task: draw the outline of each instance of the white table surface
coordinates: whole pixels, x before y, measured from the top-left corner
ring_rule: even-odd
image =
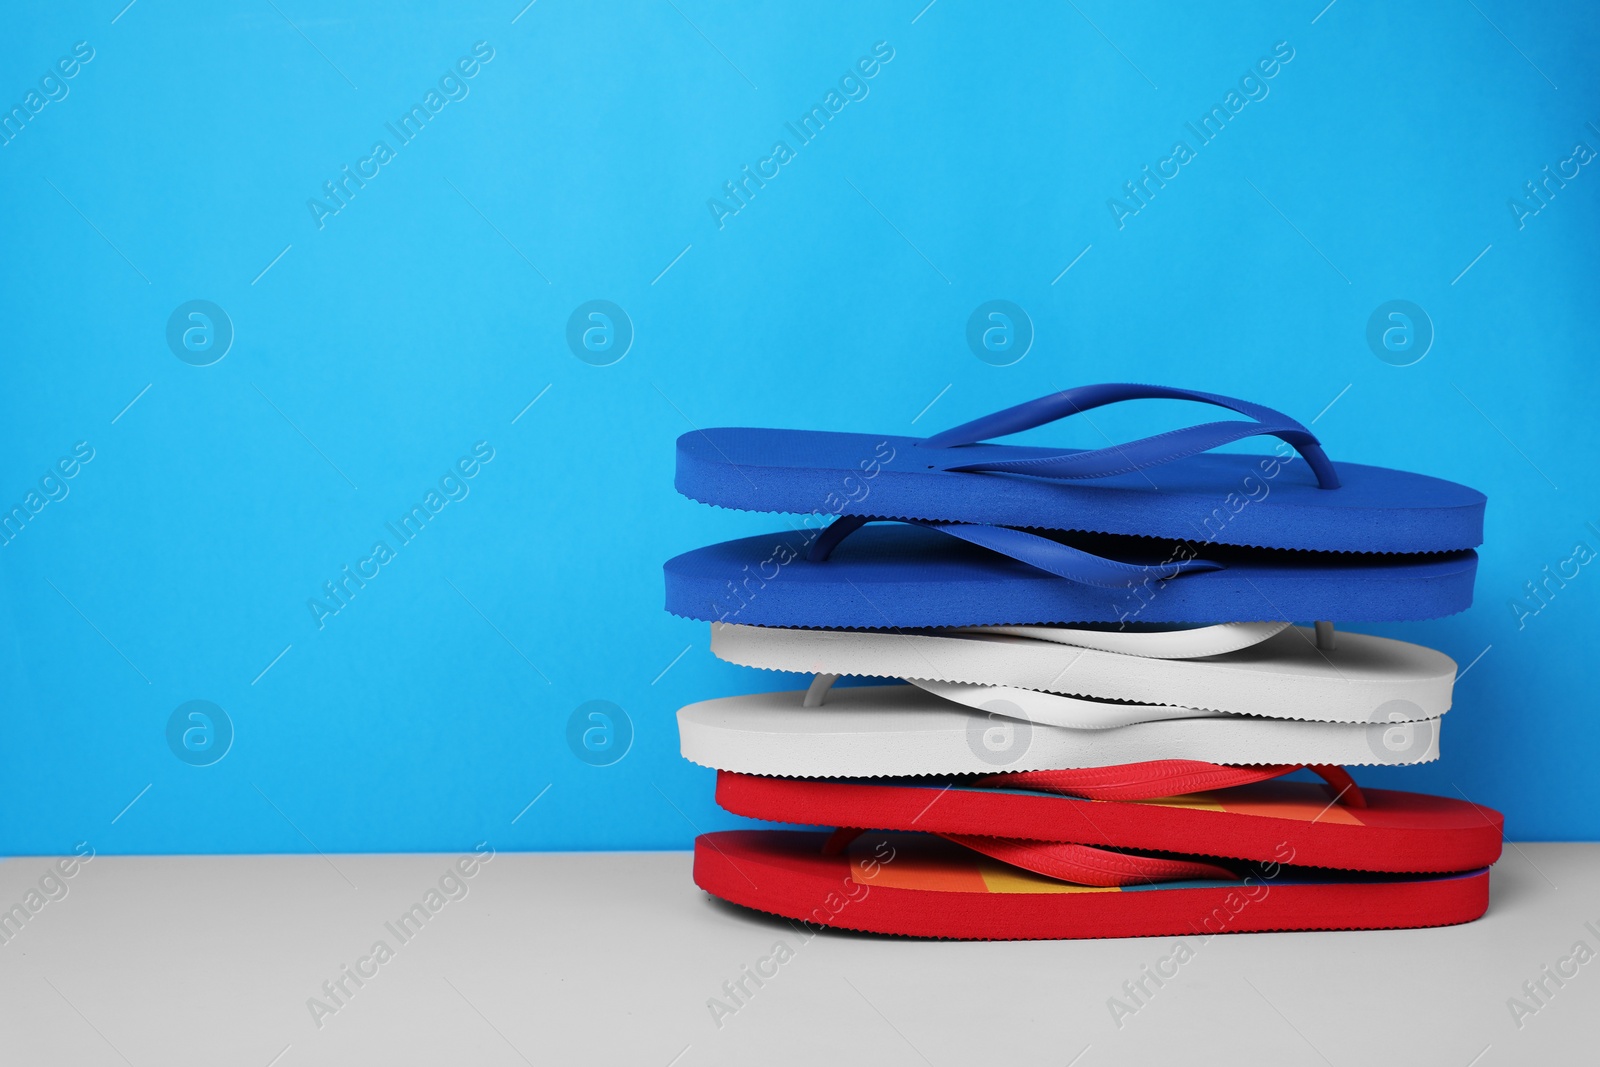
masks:
[[[93,858],[0,947],[0,1064],[208,1065],[626,1063],[657,1067],[744,1063],[999,1064],[1437,1064],[1449,1066],[1600,1062],[1600,958],[1585,964],[1518,1027],[1507,1001],[1583,942],[1600,953],[1600,878],[1600,844],[1511,845],[1494,872],[1490,913],[1473,925],[1420,931],[1227,935],[1207,940],[1135,1015],[1114,1022],[1107,1000],[1174,946],[1175,938],[1031,943],[949,943],[825,933],[807,939],[787,924],[713,901],[692,885],[688,853],[496,855],[404,945],[384,927],[436,885],[455,855]],[[707,1002],[783,940],[795,953],[738,1011],[715,1022]],[[307,1001],[383,939],[396,950],[335,1012],[315,1023]],[[52,866],[44,857],[0,861],[0,908],[20,902]]]

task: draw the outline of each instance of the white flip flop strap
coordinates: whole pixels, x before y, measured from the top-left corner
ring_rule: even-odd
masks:
[[[944,699],[993,714],[1041,725],[1090,730],[1107,729],[1136,724],[1166,720],[1226,717],[1226,713],[1172,706],[1110,703],[1016,688],[908,679],[913,685]]]
[[[1258,645],[1290,627],[1290,622],[1235,622],[1167,630],[1100,630],[1052,626],[998,626],[962,628],[953,632],[979,635],[993,634],[1017,637],[1135,657],[1161,659],[1194,659],[1225,654]]]

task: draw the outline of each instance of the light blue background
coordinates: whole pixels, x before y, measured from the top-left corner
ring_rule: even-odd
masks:
[[[1600,166],[1590,164],[1520,231],[1506,202],[1581,141],[1600,149],[1596,17],[1590,5],[1309,3],[979,5],[963,0],[761,7],[682,0],[600,7],[559,0],[461,4],[162,3],[109,0],[8,14],[0,45],[0,100],[8,111],[79,40],[96,56],[1,152],[0,500],[8,510],[79,440],[96,456],[0,555],[0,852],[291,851],[667,848],[734,821],[712,804],[713,775],[678,758],[673,714],[682,703],[771,685],[773,680],[711,659],[705,628],[661,611],[661,561],[694,545],[780,527],[783,520],[698,507],[673,493],[673,438],[693,425],[761,424],[916,434],[1073,383],[1147,379],[1246,396],[1312,419],[1334,458],[1402,466],[1476,485],[1491,499],[1475,608],[1455,618],[1384,629],[1469,662],[1434,767],[1359,774],[1363,782],[1463,794],[1503,809],[1515,838],[1594,838],[1600,830],[1593,667],[1600,574],[1587,567],[1520,629],[1509,602],[1581,540],[1600,549],[1593,321]],[[305,603],[482,439],[496,458],[321,631]],[[1296,55],[1228,128],[1119,231],[1106,204],[1282,40]],[[818,138],[719,231],[706,204],[882,40],[895,55]],[[320,231],[306,204],[480,40],[495,58]],[[1424,306],[1438,334],[1425,360],[1401,369],[1376,359],[1363,338],[1373,308],[1398,297]],[[569,313],[590,298],[621,304],[637,330],[631,352],[609,368],[580,362],[563,340]],[[170,312],[192,298],[221,304],[237,331],[226,359],[201,369],[177,360],[163,338]],[[966,317],[990,298],[1025,307],[1038,338],[1016,366],[990,367],[966,348]],[[237,737],[220,763],[186,766],[166,746],[168,715],[195,698],[226,708]],[[597,698],[627,709],[636,738],[615,766],[589,767],[565,743],[571,711]],[[1144,405],[1096,419],[1113,436],[1136,436],[1193,418],[1179,406]],[[1038,439],[1089,446],[1092,430],[1062,425]]]

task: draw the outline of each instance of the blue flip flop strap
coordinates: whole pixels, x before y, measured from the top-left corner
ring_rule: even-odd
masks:
[[[999,526],[846,515],[839,517],[818,535],[806,556],[809,562],[824,562],[840,542],[870,521],[900,521],[934,530],[991,550],[1062,578],[1095,587],[1121,589],[1137,583],[1170,579],[1186,573],[1224,569],[1221,563],[1196,559],[1176,561],[1155,565],[1132,564],[1105,558],[1020,530]]]
[[[1304,425],[1282,413],[1250,402],[1206,392],[1134,383],[1110,383],[1063,390],[977,419],[925,439],[926,447],[955,448],[1013,434],[1105,405],[1135,399],[1181,399],[1220,406],[1251,417],[1255,422],[1215,422],[1181,429],[1106,448],[1027,459],[954,463],[946,470],[1010,472],[1060,478],[1089,479],[1142,470],[1251,436],[1270,435],[1286,441],[1304,457],[1323,489],[1338,489],[1340,479],[1317,439]]]

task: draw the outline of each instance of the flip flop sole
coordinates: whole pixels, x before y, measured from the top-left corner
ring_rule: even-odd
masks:
[[[793,531],[720,543],[681,554],[665,563],[666,610],[693,619],[764,626],[876,629],[1084,623],[1212,623],[1226,621],[1299,621],[1330,619],[1348,623],[1420,620],[1447,616],[1470,607],[1477,559],[1473,551],[1423,558],[1279,556],[1264,560],[1242,550],[1224,555],[1225,568],[1110,589],[1075,583],[990,551],[924,528],[868,525],[843,541],[825,562],[804,559],[813,534]]]
[[[861,778],[970,774],[1112,766],[1166,759],[1183,759],[1233,765],[1404,765],[1437,760],[1441,719],[1402,723],[1350,724],[1224,716],[1139,723],[1103,729],[1079,729],[1031,724],[950,703],[909,684],[832,689],[822,707],[805,708],[801,691],[726,697],[688,705],[678,712],[681,755],[693,762],[717,769],[757,775],[814,778]]]
[[[941,632],[840,631],[714,624],[710,650],[721,659],[748,667],[804,673],[915,679],[1032,690],[1105,700],[1187,707],[1258,716],[1359,723],[1435,720],[1450,708],[1456,663],[1442,653],[1408,642],[1353,633],[1338,633],[1333,649],[1319,649],[1312,631],[1293,627],[1248,648],[1196,660],[1152,659],[1006,635]]]
[[[747,817],[800,825],[974,835],[1176,853],[1313,867],[1386,872],[1453,872],[1490,866],[1501,854],[1503,818],[1498,811],[1451,798],[1388,790],[1362,790],[1366,807],[1349,807],[1335,803],[1336,791],[1323,783],[1275,780],[1155,800],[1093,801],[1032,790],[978,787],[960,782],[880,782],[788,779],[719,772],[715,800],[726,810]]]
[[[1191,456],[1151,470],[1076,482],[1011,475],[945,471],[955,450],[929,447],[918,438],[825,432],[745,428],[718,428],[684,434],[677,442],[676,488],[696,501],[740,510],[797,514],[859,514],[1214,541],[1224,544],[1320,551],[1423,553],[1473,548],[1481,543],[1485,496],[1465,486],[1429,476],[1352,463],[1337,462],[1341,488],[1320,490],[1305,463],[1267,456],[1212,453]],[[962,462],[977,463],[1058,455],[1064,450],[984,443],[959,448]]]
[[[885,934],[951,939],[1009,940],[1165,936],[1204,938],[1215,933],[1411,928],[1459,924],[1481,917],[1488,908],[1488,870],[1429,876],[1352,875],[1339,872],[1304,872],[1281,866],[1240,881],[1175,882],[1117,889],[1069,885],[982,859],[937,838],[868,834],[846,855],[822,856],[825,833],[747,830],[700,835],[695,844],[694,882],[711,895],[745,907],[816,925]]]

